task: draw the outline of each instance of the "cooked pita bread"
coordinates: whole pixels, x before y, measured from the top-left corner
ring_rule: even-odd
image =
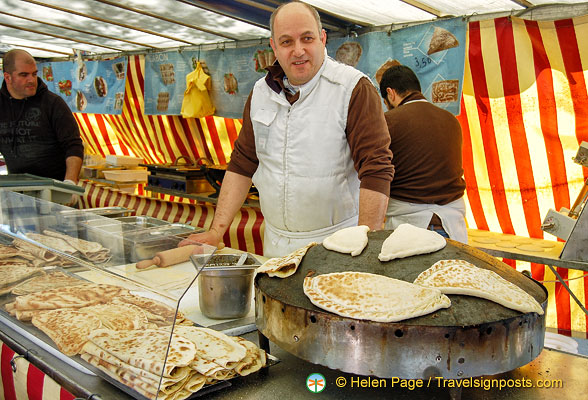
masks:
[[[459,42],[453,34],[447,30],[439,27],[435,27],[429,46],[427,54],[429,55],[445,50],[459,46]]]
[[[62,239],[54,237],[36,233],[27,233],[26,236],[30,239],[35,241],[43,245],[61,252],[73,255],[78,251]]]
[[[345,317],[382,322],[395,322],[428,314],[440,309],[449,307],[451,303],[449,298],[436,289],[426,288],[407,282],[385,276],[367,273],[347,271],[349,272],[332,273],[313,277],[307,276],[304,281],[304,292],[313,304],[320,308]]]
[[[54,271],[49,273],[29,279],[17,285],[12,291],[13,294],[18,295],[22,295],[40,292],[44,290],[67,286],[77,285],[81,283],[80,279],[67,275],[60,271]]]
[[[98,318],[74,309],[63,309],[59,310],[40,311],[34,314],[32,318],[32,324],[49,336],[55,343],[60,351],[66,355],[70,356],[79,354],[88,339],[88,335],[94,330],[100,328],[101,323]]]
[[[542,316],[544,312],[540,304],[529,294],[514,284],[500,276],[496,272],[478,267],[464,260],[441,260],[423,272],[415,279],[414,283],[426,287],[434,287],[447,294],[456,294],[473,296],[487,299],[507,307],[524,313],[535,312]]]
[[[367,245],[368,241],[367,233],[369,232],[369,227],[365,225],[360,225],[341,229],[324,239],[322,244],[326,249],[343,253],[348,253],[352,256],[356,256],[360,254]]]
[[[383,243],[381,251],[378,257],[380,261],[389,261],[396,258],[402,258],[420,254],[430,253],[441,249],[445,247],[447,243],[444,237],[435,232],[408,224],[400,224]]]
[[[257,273],[266,273],[271,277],[276,277],[285,278],[294,274],[303,258],[310,248],[318,244],[317,242],[312,242],[307,245],[283,257],[269,259],[256,270]]]
[[[121,331],[116,331],[108,329],[100,329],[93,332],[90,336],[90,340],[99,347],[118,358],[127,363],[156,374],[171,377],[175,368],[188,366],[193,359],[196,351],[195,345],[189,340],[174,333],[170,336],[170,332],[164,329],[152,329]],[[168,353],[167,360],[164,356]]]
[[[15,300],[15,309],[20,311],[29,310],[48,310],[62,308],[78,308],[90,306],[96,304],[108,302],[117,295],[128,292],[127,290],[117,286],[102,284],[84,283],[82,284],[51,289],[35,293],[19,296]]]
[[[192,326],[180,326],[175,326],[174,333],[183,337],[194,343],[196,347],[196,355],[201,358],[211,361],[227,369],[231,369],[237,365],[246,355],[246,348],[229,337],[225,334],[211,329]]]

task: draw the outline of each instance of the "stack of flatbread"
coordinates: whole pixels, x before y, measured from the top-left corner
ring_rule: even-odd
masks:
[[[110,250],[98,243],[72,237],[55,231],[45,230],[43,234],[35,233],[26,233],[27,238],[35,241],[49,248],[54,249],[63,253],[74,256],[79,256],[91,262],[98,263],[106,262],[111,259]],[[51,253],[46,250],[37,248],[37,252]],[[27,244],[30,246],[35,247],[33,244]],[[16,244],[22,246],[21,243]]]
[[[347,271],[306,277],[303,286],[304,292],[313,304],[322,309],[345,317],[382,322],[395,322],[428,314],[442,308],[448,308],[451,304],[450,299],[437,289],[424,287],[400,280],[380,275],[360,272]]]
[[[426,287],[436,288],[447,294],[456,294],[473,296],[483,298],[524,313],[535,312],[541,315],[545,312],[535,298],[516,285],[498,275],[496,272],[478,267],[464,260],[441,260],[423,272],[415,279],[414,283]]]
[[[397,227],[383,243],[381,251],[378,257],[380,261],[389,261],[396,258],[402,258],[420,254],[430,253],[441,249],[445,247],[447,243],[445,238],[436,232],[414,226],[410,224],[402,224]]]
[[[111,257],[110,250],[104,247],[99,243],[76,238],[57,232],[49,230],[44,230],[43,233],[48,236],[62,239],[82,254],[84,258],[95,263],[103,263],[109,261]]]
[[[273,258],[269,259],[256,270],[257,273],[266,273],[271,277],[276,277],[285,278],[294,274],[303,258],[310,248],[318,244],[317,242],[312,242],[307,245],[283,257]]]
[[[244,376],[260,369],[266,362],[265,352],[252,343],[242,338],[234,338],[210,329],[191,326],[177,326],[171,336],[169,329],[156,329],[120,331],[101,329],[90,334],[88,342],[83,346],[81,357],[113,378],[137,391],[148,398],[169,399],[184,399],[200,389],[206,384],[229,378],[238,375]],[[165,357],[169,345],[167,361]]]

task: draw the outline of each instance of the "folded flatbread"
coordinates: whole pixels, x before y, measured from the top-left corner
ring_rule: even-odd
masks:
[[[304,292],[313,304],[322,309],[345,317],[382,322],[394,322],[429,314],[441,308],[448,308],[451,304],[450,299],[442,294],[440,290],[422,287],[408,282],[380,275],[360,272],[347,271],[347,272],[332,273],[313,277],[309,276],[305,278],[303,286]]]
[[[89,340],[82,348],[82,354],[86,353],[96,357],[118,367],[126,369],[138,376],[145,377],[146,379],[159,380],[161,376],[127,363],[118,358],[97,346]],[[173,370],[173,376],[162,377],[162,382],[177,382],[186,378],[190,373],[190,367],[180,367]]]
[[[166,304],[150,298],[134,295],[127,292],[116,297],[112,302],[120,302],[135,305],[141,308],[146,314],[149,321],[157,324],[158,325],[171,325],[175,318],[176,323],[185,319],[184,315],[179,310],[176,316],[176,310]]]
[[[27,310],[48,310],[60,308],[78,308],[90,306],[95,304],[106,303],[116,296],[128,292],[127,290],[117,286],[102,284],[85,283],[83,284],[50,289],[35,293],[19,296],[15,300],[15,309],[20,311]]]
[[[63,239],[36,233],[27,233],[26,236],[30,239],[35,241],[43,245],[61,252],[69,254],[74,254],[78,251],[66,242]]]
[[[516,285],[498,275],[496,272],[478,267],[464,260],[441,260],[423,272],[415,279],[414,283],[426,287],[436,288],[447,294],[456,294],[473,296],[483,298],[524,313],[535,312],[541,315],[545,312],[535,298]]]
[[[110,250],[104,247],[99,243],[76,238],[55,231],[47,230],[42,231],[46,236],[55,237],[63,240],[66,242],[82,254],[88,260],[96,262],[107,262],[110,258]]]
[[[28,253],[28,255],[45,260],[45,261],[49,262],[53,261],[57,259],[57,255],[56,255],[48,250],[37,246],[21,239],[14,239],[12,243],[15,247],[18,255],[22,257],[26,257]],[[8,252],[3,254],[11,254],[12,251]],[[2,249],[3,252],[6,249]]]
[[[271,277],[276,277],[285,278],[294,274],[303,258],[310,248],[318,244],[317,242],[312,242],[307,245],[283,257],[269,259],[256,270],[257,273],[266,273]]]
[[[81,283],[80,279],[67,275],[60,271],[55,271],[31,278],[17,285],[12,291],[13,294],[18,295],[22,295],[40,292],[44,290],[52,289],[60,287],[77,285]]]
[[[144,311],[140,308],[132,304],[112,303],[107,303],[105,304],[99,304],[87,307],[80,308],[79,311],[87,313],[96,316],[101,322],[103,327],[106,328],[116,330],[134,330],[147,328],[148,324],[148,320]]]
[[[118,331],[107,329],[94,330],[90,336],[90,340],[99,347],[123,361],[152,373],[169,377],[173,377],[173,369],[188,366],[195,356],[196,349],[194,343],[187,339],[174,333],[170,336],[170,332],[164,329],[151,329]]]
[[[245,358],[232,369],[241,376],[245,376],[257,371],[267,364],[267,357],[265,351],[257,346],[253,343],[243,338],[239,337],[232,337],[232,339],[246,348],[246,354]]]
[[[66,355],[70,356],[79,354],[88,339],[88,335],[94,330],[100,328],[101,323],[98,318],[74,309],[63,309],[59,310],[40,311],[35,313],[32,318],[32,324],[49,336],[55,343],[60,351]]]
[[[326,249],[342,253],[348,253],[352,256],[356,256],[360,254],[366,246],[368,242],[368,238],[367,234],[369,231],[369,227],[365,225],[359,225],[361,226],[348,227],[337,231],[323,240],[322,244]]]
[[[0,265],[0,293],[7,293],[11,291],[17,284],[35,275],[39,274],[43,274],[43,269],[35,267],[31,267],[25,264],[13,264],[11,265]]]
[[[378,257],[380,261],[389,261],[396,258],[402,258],[420,254],[425,254],[440,250],[445,247],[447,243],[444,237],[435,232],[408,224],[402,224],[397,227],[383,243],[381,251]]]
[[[192,326],[176,326],[173,333],[184,337],[194,343],[196,347],[195,352],[197,356],[215,363],[227,369],[231,369],[237,365],[246,355],[246,348],[232,339],[232,338],[225,334],[211,329]]]

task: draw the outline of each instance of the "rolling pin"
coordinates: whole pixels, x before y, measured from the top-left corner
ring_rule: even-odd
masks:
[[[154,265],[160,267],[166,267],[180,263],[185,262],[189,260],[189,256],[193,254],[198,246],[196,245],[188,245],[176,248],[163,251],[157,252],[153,258],[149,260],[143,260],[136,263],[136,269],[145,269],[150,267]]]

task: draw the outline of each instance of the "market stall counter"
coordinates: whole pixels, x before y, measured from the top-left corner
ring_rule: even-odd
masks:
[[[215,254],[216,248],[198,242],[178,249],[178,243],[196,230],[191,226],[135,217],[107,218],[91,213],[64,220],[63,206],[14,192],[0,190],[0,326],[3,342],[77,396],[100,392],[113,393],[111,385],[133,398],[184,399],[201,390],[216,390],[226,385],[228,380],[256,372],[262,367],[274,365],[277,360],[238,335],[254,330],[251,285],[249,303],[242,314],[221,320],[209,318],[200,309],[197,277],[211,260],[227,256]],[[10,368],[1,371],[21,378],[18,370],[24,359],[12,356]],[[198,257],[198,263],[191,262],[185,248]],[[150,263],[164,258],[167,263]]]

